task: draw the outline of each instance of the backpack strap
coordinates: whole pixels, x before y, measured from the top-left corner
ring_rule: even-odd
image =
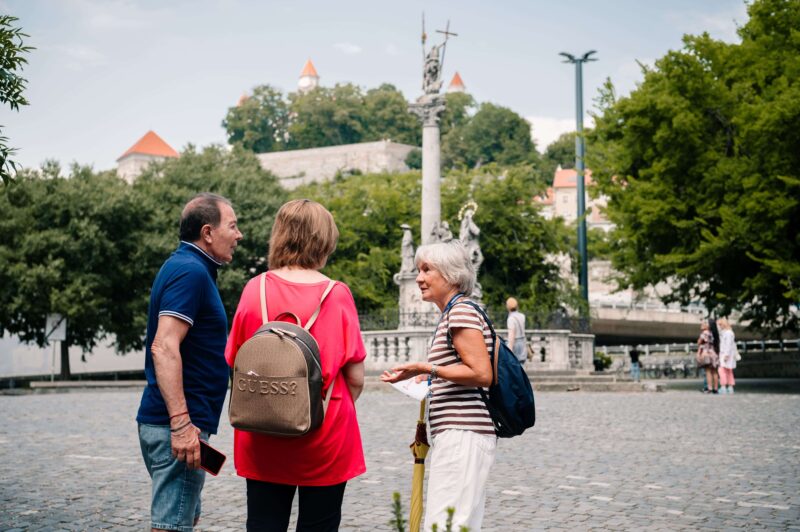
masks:
[[[268,323],[268,313],[266,297],[266,280],[267,272],[263,272],[260,277],[260,304],[262,321],[262,325]],[[320,312],[322,303],[331,291],[335,284],[335,280],[330,280],[323,294],[317,307],[304,328],[310,331],[310,329],[316,320]],[[301,322],[297,316],[290,312],[285,312],[276,317],[277,318],[283,315],[289,315],[295,318],[299,326]]]
[[[332,290],[336,283],[337,282],[331,279],[321,297],[318,305],[314,312],[304,327],[304,329],[310,332],[311,328],[320,314],[322,304]],[[338,375],[338,371],[333,377],[333,381],[329,385],[323,404],[323,411],[326,415],[332,393]]]
[[[323,410],[324,414],[327,414],[327,411],[332,394],[332,391],[335,385],[336,379],[338,375],[338,371],[337,374],[335,374],[326,394],[325,398],[323,402]]]
[[[329,280],[328,284],[320,299],[320,301],[317,307],[312,315],[304,327],[309,332],[318,317],[319,313],[320,313],[322,304],[331,291],[335,285],[336,281],[332,280]]]
[[[267,273],[265,271],[260,277],[260,303],[262,319],[262,325],[267,324],[268,320],[266,296],[266,277]]]
[[[497,384],[498,376],[497,368],[499,357],[499,345],[498,338],[492,323],[488,316],[480,306],[474,302],[469,300],[465,300],[454,303],[453,307],[457,304],[466,304],[475,308],[488,326],[490,330],[492,339],[492,348],[489,352],[493,376],[491,381],[495,384]],[[447,338],[448,348],[454,348],[449,328],[449,312],[448,310],[447,321]],[[484,394],[482,388],[478,388],[483,396]]]

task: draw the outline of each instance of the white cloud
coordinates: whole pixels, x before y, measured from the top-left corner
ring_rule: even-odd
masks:
[[[576,130],[576,124],[574,119],[570,119],[536,116],[530,116],[525,118],[531,123],[531,132],[532,138],[536,144],[537,150],[542,153],[546,150],[547,146],[558,138],[561,134]],[[585,123],[585,127],[590,125]]]
[[[76,45],[60,45],[52,47],[56,52],[64,58],[64,66],[71,70],[82,71],[88,68],[92,68],[104,66],[107,62],[106,56],[100,52],[88,46],[78,44]]]
[[[88,26],[94,29],[105,30],[134,29],[149,26],[154,21],[162,17],[169,11],[163,8],[147,9],[130,0],[71,0],[69,3],[75,12],[81,13],[79,18],[86,22]]]
[[[361,47],[355,44],[351,43],[336,43],[334,46],[336,49],[348,55],[352,55],[360,53],[363,49]]]

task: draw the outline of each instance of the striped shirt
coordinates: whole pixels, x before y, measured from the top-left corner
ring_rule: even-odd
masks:
[[[437,377],[431,384],[432,396],[430,400],[429,415],[429,422],[431,433],[434,437],[442,431],[452,429],[473,431],[482,434],[495,436],[495,431],[491,418],[477,387],[460,385]],[[461,358],[448,340],[448,331],[452,336],[452,329],[459,328],[477,329],[482,331],[488,352],[492,347],[491,331],[477,310],[464,302],[463,297],[451,309],[448,315],[444,316],[437,327],[428,355],[428,362],[438,366],[462,364]]]

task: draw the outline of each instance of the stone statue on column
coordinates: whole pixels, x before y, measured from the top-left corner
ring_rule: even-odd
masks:
[[[401,262],[400,275],[409,273],[416,274],[417,270],[414,262],[415,252],[411,227],[407,224],[403,224],[399,227],[403,230],[403,234],[401,244]]]
[[[422,46],[423,57],[422,80],[423,93],[416,101],[409,104],[409,111],[419,117],[422,123],[422,178],[421,243],[425,244],[436,241],[433,233],[440,221],[441,207],[440,196],[441,162],[440,135],[439,124],[441,115],[445,108],[445,96],[439,94],[442,84],[442,72],[448,39],[456,34],[449,31],[449,21],[445,30],[435,32],[444,36],[444,40],[426,50],[426,36],[423,17]]]
[[[471,200],[462,207],[458,217],[461,221],[459,236],[459,240],[464,244],[474,268],[475,273],[477,277],[484,258],[480,246],[479,240],[480,230],[473,218],[477,210],[477,204]],[[482,296],[482,287],[477,281],[471,297],[479,301]]]
[[[431,232],[430,243],[439,242],[449,242],[453,240],[453,235],[449,227],[449,223],[447,221],[443,221],[435,224]]]

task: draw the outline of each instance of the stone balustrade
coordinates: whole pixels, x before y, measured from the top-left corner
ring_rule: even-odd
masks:
[[[533,355],[526,364],[526,368],[539,371],[589,370],[593,369],[593,334],[574,334],[567,330],[533,330],[527,332],[527,339]],[[367,352],[366,369],[369,374],[375,374],[400,363],[426,360],[428,347],[432,338],[433,326],[429,329],[369,331],[361,332]],[[501,337],[507,338],[507,330],[498,330]]]

